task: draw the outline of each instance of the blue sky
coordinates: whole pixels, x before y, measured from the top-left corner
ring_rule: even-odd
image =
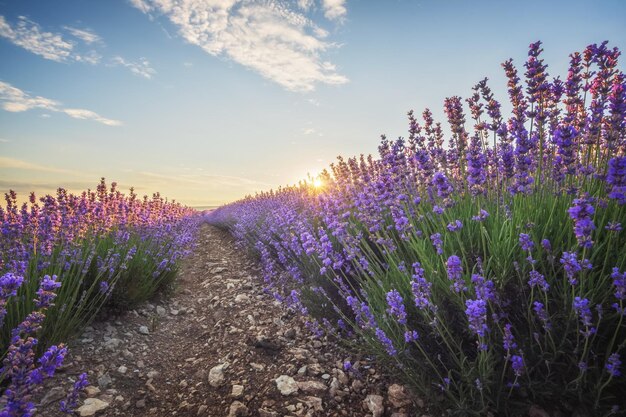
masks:
[[[474,83],[487,76],[498,97],[505,100],[505,82],[500,63],[511,57],[521,68],[530,42],[542,39],[550,74],[566,77],[568,54],[607,39],[611,45],[626,50],[626,0],[582,1],[342,0],[210,0],[12,1],[0,0],[0,192],[52,192],[58,185],[76,191],[95,186],[101,175],[125,188],[133,185],[142,193],[157,191],[193,206],[221,204],[253,192],[295,182],[326,167],[339,154],[346,156],[375,152],[381,132],[393,137],[406,135],[406,110],[430,107],[443,122],[442,102],[449,95],[468,96]]]

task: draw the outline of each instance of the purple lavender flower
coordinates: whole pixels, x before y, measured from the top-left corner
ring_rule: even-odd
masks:
[[[441,215],[444,211],[444,209],[437,205],[436,204],[433,208],[433,212],[438,215]]]
[[[586,337],[588,337],[596,332],[596,329],[592,325],[592,313],[590,307],[590,302],[587,298],[575,297],[573,303],[573,307],[579,316],[581,323],[585,326],[585,330],[580,332]]]
[[[453,255],[448,258],[447,263],[447,273],[449,280],[453,282],[450,288],[457,293],[468,290],[462,277],[462,269],[460,257]]]
[[[463,225],[461,221],[457,219],[453,222],[452,222],[447,225],[447,229],[451,232],[454,232],[459,230],[462,229]]]
[[[437,195],[444,200],[448,198],[454,190],[452,186],[443,172],[437,171],[433,176],[432,185],[436,187],[437,191]]]
[[[36,306],[39,308],[47,308],[53,305],[52,301],[56,296],[55,290],[61,286],[61,283],[56,281],[57,277],[56,275],[51,276],[45,275],[40,283],[40,286],[36,294],[40,297],[36,301]]]
[[[406,343],[410,343],[415,341],[418,340],[419,336],[418,332],[414,330],[410,331],[411,330],[407,330],[404,334],[404,338]]]
[[[626,204],[626,156],[621,157],[615,157],[609,160],[607,177],[606,182],[612,187],[608,197],[616,200],[619,205]]]
[[[417,262],[412,265],[414,270],[414,274],[412,276],[413,279],[411,283],[412,292],[414,297],[414,301],[416,306],[421,309],[424,309],[432,306],[430,299],[432,283],[428,282],[424,277],[424,271],[419,262]]]
[[[551,252],[552,249],[550,240],[546,239],[542,239],[541,244],[543,248],[546,252]]]
[[[534,301],[533,305],[533,309],[535,313],[539,319],[543,324],[543,326],[546,331],[551,329],[551,326],[544,304],[538,301]]]
[[[477,195],[485,193],[484,184],[486,181],[486,176],[485,167],[487,162],[485,155],[482,150],[482,142],[479,135],[477,134],[472,137],[468,153],[466,157],[468,166],[467,172],[468,174],[467,181],[472,195]]]
[[[487,301],[480,299],[475,300],[466,300],[466,308],[465,312],[467,316],[469,323],[469,329],[480,337],[484,337],[489,330],[489,329],[486,323],[487,317]]]
[[[381,343],[385,349],[387,353],[391,356],[395,356],[397,353],[397,351],[393,345],[393,342],[388,337],[382,329],[376,327],[375,334],[377,338]]]
[[[489,218],[489,213],[486,211],[487,210],[481,209],[478,215],[472,217],[472,220],[477,221],[484,221],[488,216]]]
[[[557,146],[558,160],[559,164],[562,168],[565,174],[575,174],[577,170],[577,159],[576,148],[577,144],[578,132],[572,125],[564,125],[557,128],[554,133],[554,141]]]
[[[591,248],[593,244],[591,237],[592,231],[596,228],[592,220],[595,210],[591,204],[592,200],[586,197],[573,200],[574,205],[568,209],[569,216],[574,222],[574,232],[580,246],[586,248]]]
[[[512,355],[510,361],[511,359],[511,365],[513,370],[516,377],[519,377],[523,375],[524,369],[524,360],[522,356],[518,355]]]
[[[626,272],[621,273],[617,267],[614,267],[612,271],[611,277],[613,280],[613,284],[615,288],[614,294],[615,298],[621,301],[626,299]]]
[[[509,351],[511,351],[517,349],[517,343],[516,343],[511,331],[512,326],[509,322],[504,327],[503,344],[504,350]]]
[[[537,271],[536,270],[532,270],[529,275],[530,275],[530,279],[529,279],[528,283],[531,288],[533,288],[537,286],[546,293],[549,290],[550,286],[545,279],[545,277]]]
[[[576,285],[578,281],[575,277],[576,274],[582,270],[582,267],[578,260],[577,254],[573,252],[564,252],[559,262],[562,264],[567,277],[571,285]]]
[[[0,328],[2,327],[4,318],[7,312],[6,307],[7,302],[10,297],[17,295],[17,290],[22,284],[24,280],[23,276],[16,275],[12,273],[8,273],[0,277]]]
[[[430,238],[435,248],[438,255],[439,255],[443,254],[443,250],[442,248],[443,244],[442,237],[440,233],[436,233],[432,235],[431,234]]]
[[[386,298],[388,306],[387,312],[393,316],[395,316],[400,324],[406,324],[406,318],[407,316],[403,302],[403,298],[397,290],[392,290],[387,293]]]
[[[107,281],[101,281],[99,285],[99,291],[101,294],[105,294],[109,291],[110,287]]]
[[[481,275],[477,274],[472,274],[471,280],[474,285],[475,291],[477,298],[487,301],[495,301],[495,286],[492,280],[485,280]]]
[[[524,233],[520,233],[519,238],[519,242],[522,249],[522,250],[527,252],[532,250],[534,247],[534,243],[530,235]]]
[[[606,364],[605,363],[605,368],[609,373],[612,377],[617,377],[621,375],[620,367],[622,363],[620,359],[620,354],[618,353],[614,353],[609,356],[609,357]]]
[[[617,222],[609,222],[605,227],[606,230],[614,232],[620,232],[622,229],[621,223]]]
[[[66,398],[60,402],[60,411],[69,414],[74,414],[74,409],[77,407],[78,403],[79,392],[83,390],[89,384],[86,373],[81,373],[74,384],[72,389]]]

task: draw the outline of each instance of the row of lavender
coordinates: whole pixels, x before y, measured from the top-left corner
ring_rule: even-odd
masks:
[[[310,317],[313,330],[330,333],[377,354],[391,369],[404,377],[417,394],[436,399],[435,403],[458,414],[515,413],[535,404],[569,413],[575,408],[594,408],[594,415],[608,415],[625,411],[626,389],[621,363],[626,347],[626,233],[622,229],[626,222],[626,98],[624,74],[618,70],[619,51],[602,43],[570,55],[572,64],[565,80],[549,78],[539,42],[531,44],[522,81],[511,59],[504,63],[512,112],[506,119],[485,80],[478,83],[466,101],[474,127],[469,130],[461,97],[446,98],[444,107],[452,133],[445,146],[443,128],[426,109],[421,123],[409,112],[409,138],[392,141],[382,138],[378,157],[341,159],[322,175],[323,189],[302,184],[256,195],[217,209],[207,220],[230,229],[243,245],[256,251],[263,265],[268,291]]]
[[[14,191],[6,195],[6,208],[0,207],[0,353],[2,361],[0,369],[0,416],[29,416],[34,412],[33,396],[46,378],[52,377],[67,353],[67,347],[63,344],[90,322],[105,304],[126,308],[144,300],[170,285],[175,277],[178,261],[188,249],[197,220],[192,210],[177,203],[164,200],[159,194],[141,199],[132,191],[126,195],[117,190],[115,182],[108,188],[103,178],[96,190],[74,195],[60,188],[56,197],[48,195],[38,200],[32,193],[28,203],[19,205]],[[63,410],[71,413],[77,398],[77,391],[86,385],[86,378],[83,374],[76,382],[75,390],[62,405]]]

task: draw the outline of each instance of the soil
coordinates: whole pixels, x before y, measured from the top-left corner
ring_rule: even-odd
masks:
[[[350,352],[330,339],[314,337],[305,326],[305,319],[287,309],[262,290],[263,284],[258,264],[239,249],[229,233],[209,225],[203,225],[198,232],[197,245],[190,256],[184,260],[179,275],[177,288],[169,299],[144,304],[137,309],[93,323],[83,334],[71,343],[66,363],[46,389],[38,407],[38,416],[60,416],[58,404],[80,372],[87,372],[91,386],[81,396],[77,413],[85,416],[98,407],[97,416],[349,416],[406,416],[423,414],[400,387],[379,371],[373,361]],[[343,363],[349,359],[357,371],[343,371]]]

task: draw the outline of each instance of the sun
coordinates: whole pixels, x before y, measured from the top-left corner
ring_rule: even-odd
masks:
[[[312,184],[314,188],[318,189],[322,187],[323,186],[323,182],[321,178],[318,177],[314,179]]]

